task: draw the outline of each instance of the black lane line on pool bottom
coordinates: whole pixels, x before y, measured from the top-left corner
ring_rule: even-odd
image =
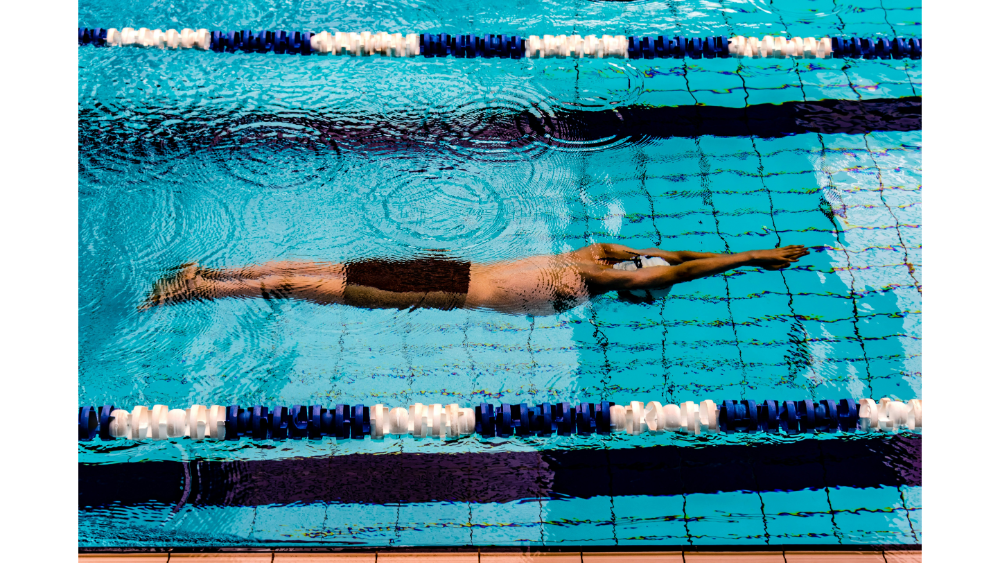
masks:
[[[519,111],[491,108],[460,112],[397,112],[385,115],[340,114],[333,112],[319,115],[250,113],[235,109],[227,113],[204,112],[176,122],[177,111],[169,108],[147,108],[140,124],[123,118],[110,121],[101,109],[84,109],[79,112],[79,146],[82,151],[133,143],[145,145],[154,153],[200,148],[220,148],[274,144],[277,148],[295,145],[338,150],[352,148],[377,151],[399,151],[443,144],[452,147],[491,150],[522,147],[535,143],[579,149],[579,144],[603,145],[639,141],[645,138],[697,137],[702,136],[772,138],[813,132],[827,134],[862,134],[877,131],[912,131],[922,129],[921,96],[892,99],[836,100],[749,105],[745,108],[712,106],[627,106],[606,110],[559,110],[549,113],[536,109]]]
[[[354,454],[339,456],[277,460],[191,462],[186,483],[184,463],[168,461],[104,464],[79,464],[79,509],[86,510],[114,505],[124,506],[145,504],[235,506],[306,504],[318,502],[380,504],[435,502],[508,502],[523,499],[611,496],[641,495],[657,496],[738,491],[791,491],[837,487],[921,486],[921,436],[905,434],[891,437],[856,437],[825,440],[806,439],[795,442],[751,445],[677,446],[619,449],[587,449],[528,452],[436,454]]]

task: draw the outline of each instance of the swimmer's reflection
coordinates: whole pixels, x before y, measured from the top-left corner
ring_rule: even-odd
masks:
[[[537,256],[513,261],[481,264],[434,255],[406,260],[368,259],[341,264],[310,262],[278,262],[232,269],[210,269],[191,264],[178,267],[174,273],[158,281],[140,309],[194,299],[205,300],[238,297],[274,299],[291,298],[326,304],[342,304],[371,309],[391,308],[486,309],[510,314],[547,315],[566,311],[602,294],[616,290],[624,300],[648,301],[675,285],[743,266],[754,266],[772,270],[784,268],[809,253],[803,245],[727,254],[630,248],[622,245],[598,243],[565,254]]]

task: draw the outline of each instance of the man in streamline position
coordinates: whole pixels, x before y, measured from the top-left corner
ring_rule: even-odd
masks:
[[[513,261],[482,264],[435,255],[403,260],[367,259],[340,264],[311,262],[276,262],[234,269],[209,269],[190,264],[179,267],[177,272],[158,281],[140,309],[194,299],[207,300],[231,297],[296,298],[324,304],[342,304],[373,309],[391,308],[484,309],[519,315],[549,315],[569,310],[596,296],[612,291],[626,294],[636,291],[663,291],[674,285],[723,272],[746,265],[772,270],[785,268],[809,253],[805,247],[799,245],[729,254],[661,250],[656,248],[638,250],[616,244],[596,243],[575,251],[557,255],[536,256]]]

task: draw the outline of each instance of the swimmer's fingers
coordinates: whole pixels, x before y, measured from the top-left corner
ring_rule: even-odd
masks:
[[[808,250],[804,249],[790,249],[792,250],[784,249],[780,254],[783,259],[787,259],[789,260],[796,261],[800,258],[809,254]]]
[[[761,266],[764,269],[772,271],[777,271],[789,267],[792,261],[787,261],[777,264],[773,264]]]

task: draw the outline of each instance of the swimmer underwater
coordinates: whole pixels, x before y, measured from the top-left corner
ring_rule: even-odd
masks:
[[[513,261],[482,264],[434,255],[406,260],[367,259],[341,264],[313,262],[274,262],[234,269],[210,269],[187,263],[154,284],[153,291],[139,309],[191,300],[208,300],[234,297],[276,299],[300,299],[322,304],[341,304],[370,309],[486,309],[514,315],[549,315],[564,312],[607,292],[616,291],[623,300],[651,301],[654,295],[666,292],[672,286],[749,265],[775,271],[787,267],[809,253],[805,247],[797,245],[729,254],[662,250],[655,248],[637,250],[618,244],[597,243],[565,254],[536,256]]]

